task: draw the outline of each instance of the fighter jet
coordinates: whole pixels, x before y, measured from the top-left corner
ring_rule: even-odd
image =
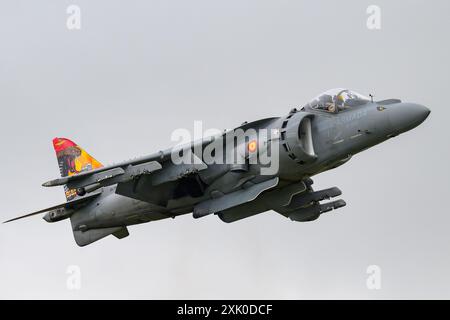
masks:
[[[70,219],[75,241],[80,246],[84,246],[110,235],[120,239],[129,236],[128,226],[163,219],[171,218],[190,213],[197,219],[213,214],[223,221],[229,223],[238,221],[266,211],[272,210],[293,221],[302,222],[313,221],[326,212],[346,206],[344,199],[329,200],[341,195],[341,189],[334,187],[317,191],[313,190],[311,177],[324,171],[336,168],[350,160],[355,154],[416,127],[428,117],[430,110],[421,104],[403,102],[397,99],[378,101],[346,89],[332,89],[320,95],[299,109],[295,108],[283,116],[261,119],[215,135],[177,146],[142,157],[112,165],[104,166],[77,144],[66,138],[54,138],[53,143],[59,166],[61,177],[44,183],[45,187],[64,186],[67,202],[6,221],[12,221],[42,213],[44,221],[53,222]]]

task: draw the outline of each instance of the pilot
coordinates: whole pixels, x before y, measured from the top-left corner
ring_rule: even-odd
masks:
[[[337,95],[335,99],[337,108],[338,111],[343,109],[345,108],[344,104],[345,106],[345,100],[344,93],[339,93],[341,94]]]
[[[327,107],[327,111],[333,113],[337,112],[336,111],[336,107],[335,103],[331,102],[333,103],[329,103]]]

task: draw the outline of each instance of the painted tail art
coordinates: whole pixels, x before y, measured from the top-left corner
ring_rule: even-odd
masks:
[[[62,177],[72,176],[82,172],[90,171],[104,166],[89,154],[85,150],[69,139],[63,138],[53,138],[53,145],[57,158],[61,176]],[[76,190],[74,189],[70,189],[66,186],[64,186],[65,193],[67,201],[72,200],[77,197]]]

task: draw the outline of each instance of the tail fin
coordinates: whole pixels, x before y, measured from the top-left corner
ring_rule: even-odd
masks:
[[[79,173],[96,169],[102,167],[103,165],[90,155],[82,148],[72,141],[65,138],[53,138],[53,144],[56,154],[60,171],[61,177],[71,176]],[[75,189],[70,189],[66,186],[64,186],[65,193],[67,201],[74,199],[77,195]]]

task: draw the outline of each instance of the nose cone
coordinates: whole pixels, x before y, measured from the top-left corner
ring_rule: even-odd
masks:
[[[395,133],[400,133],[405,132],[412,129],[416,127],[420,124],[427,118],[430,113],[429,109],[422,105],[413,103],[399,103],[388,106],[389,111],[388,111],[390,123],[392,128]]]

